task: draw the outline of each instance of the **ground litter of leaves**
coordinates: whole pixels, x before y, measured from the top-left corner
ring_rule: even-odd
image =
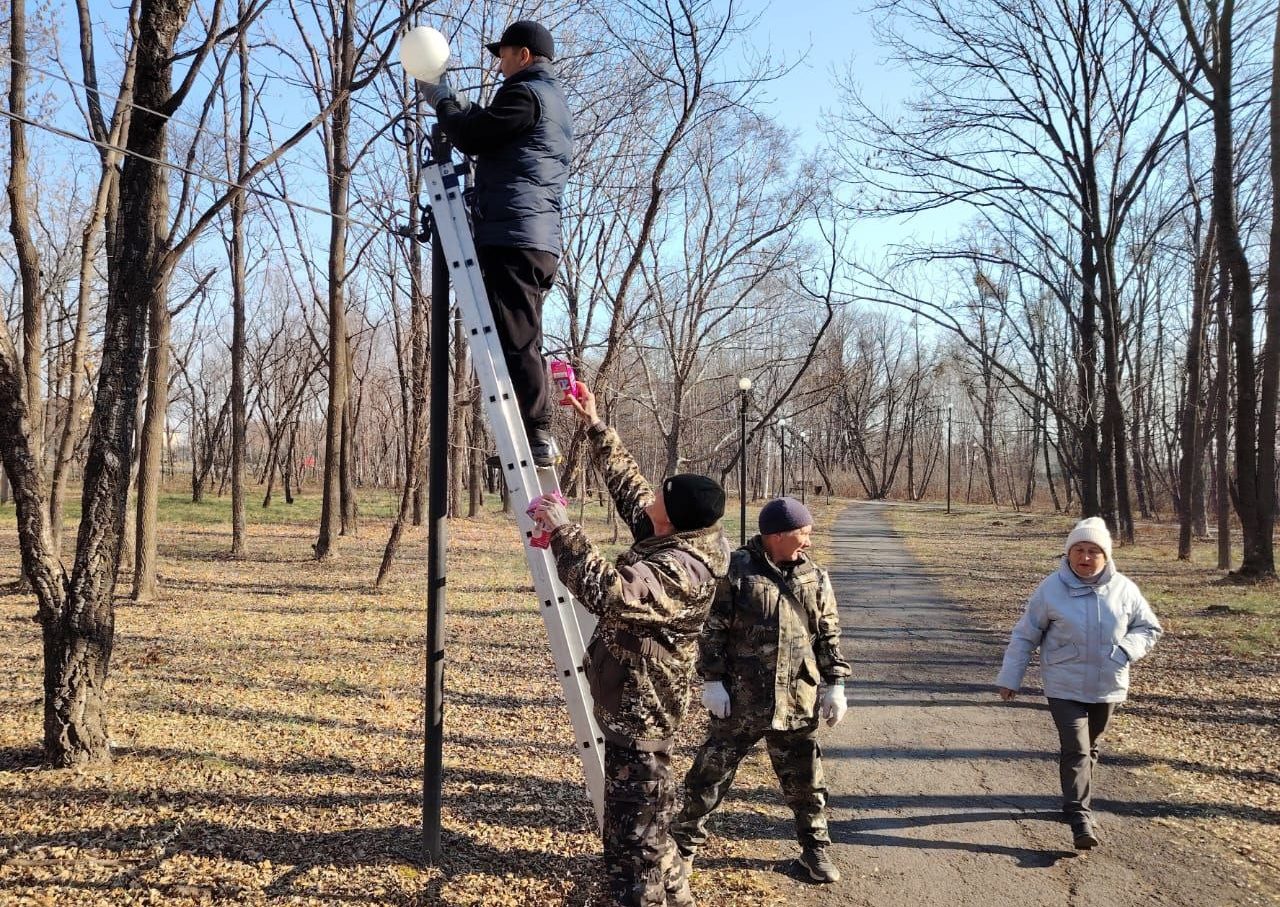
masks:
[[[1224,582],[1216,565],[1216,541],[1197,542],[1190,563],[1176,560],[1176,525],[1142,521],[1135,545],[1114,548],[1116,567],[1135,581],[1154,607],[1166,631],[1153,653],[1133,668],[1130,700],[1118,710],[1103,742],[1103,771],[1128,770],[1156,781],[1178,807],[1178,816],[1155,821],[1209,830],[1226,842],[1253,881],[1280,902],[1280,585],[1244,586]],[[939,507],[903,505],[887,508],[888,516],[915,556],[935,575],[945,591],[972,609],[977,622],[1007,635],[1038,582],[1055,568],[1066,536],[1075,520],[1067,516],[964,507],[949,516]]]
[[[426,545],[421,529],[409,535],[394,576],[383,591],[371,590],[388,525],[367,519],[358,538],[344,540],[335,561],[318,565],[310,556],[315,526],[286,520],[250,527],[246,559],[228,560],[229,531],[209,522],[162,525],[160,595],[146,604],[119,599],[109,695],[114,762],[84,771],[49,771],[38,766],[41,731],[40,640],[33,599],[20,593],[0,596],[0,903],[16,905],[240,904],[587,905],[600,901],[599,841],[568,719],[515,530],[501,513],[487,512],[476,520],[452,520],[447,620],[443,858],[437,866],[422,860],[421,825]],[[790,823],[765,758],[759,752],[746,763],[716,823],[723,829],[701,853],[692,884],[699,901],[724,906],[777,904],[772,878],[782,853],[774,837]],[[674,771],[682,778],[705,724],[696,716],[682,733]],[[11,506],[0,514],[0,551],[17,552]],[[16,579],[15,557],[0,562],[0,584]],[[594,513],[591,532],[610,537],[600,514]],[[733,841],[733,828],[755,830]]]

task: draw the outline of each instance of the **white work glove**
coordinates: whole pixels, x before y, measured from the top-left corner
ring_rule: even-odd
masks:
[[[731,710],[729,693],[721,681],[708,681],[703,684],[701,701],[704,707],[716,718],[725,719],[729,717]]]
[[[568,525],[571,521],[566,507],[558,502],[548,497],[544,497],[537,505],[533,512],[533,517],[540,529],[549,532],[553,532],[561,526]]]
[[[826,722],[829,727],[833,727],[843,719],[848,709],[843,682],[824,686],[820,701],[820,715]]]

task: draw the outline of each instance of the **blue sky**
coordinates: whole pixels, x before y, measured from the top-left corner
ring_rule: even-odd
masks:
[[[760,15],[755,31],[757,51],[772,53],[794,65],[790,73],[768,86],[766,109],[782,124],[796,132],[803,152],[822,146],[826,137],[822,127],[823,114],[838,107],[836,75],[851,67],[854,78],[873,108],[891,111],[912,91],[911,73],[887,63],[885,50],[877,44],[866,0],[745,0],[744,12]],[[958,212],[937,211],[910,219],[863,221],[853,226],[851,237],[858,257],[878,259],[890,243],[900,241],[915,233],[946,234],[956,227]]]
[[[818,145],[822,137],[818,126],[822,112],[836,106],[834,74],[852,63],[860,82],[865,85],[888,84],[880,77],[886,70],[880,64],[881,52],[875,45],[871,30],[871,18],[850,0],[748,0],[745,9],[760,14],[757,49],[778,55],[789,63],[797,62],[792,71],[771,86],[769,93],[773,96],[772,112],[783,124],[800,132],[806,144]]]

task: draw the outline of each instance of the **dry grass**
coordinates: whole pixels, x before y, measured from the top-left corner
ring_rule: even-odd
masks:
[[[1157,781],[1185,811],[1180,821],[1211,829],[1224,839],[1264,885],[1280,895],[1280,587],[1244,587],[1222,582],[1212,545],[1200,545],[1191,563],[1176,561],[1176,527],[1152,523],[1139,526],[1139,544],[1115,549],[1116,566],[1138,584],[1160,617],[1167,632],[1151,656],[1134,669],[1132,697],[1107,735],[1113,760]],[[890,518],[915,555],[932,571],[947,592],[970,607],[979,623],[1005,630],[1012,627],[1035,584],[1055,568],[1061,545],[1074,520],[1060,515],[1030,514],[965,507],[949,516],[938,507],[900,505],[888,509]]]
[[[0,601],[0,885],[4,904],[589,904],[599,886],[598,839],[532,590],[513,529],[498,512],[452,523],[447,628],[444,859],[435,867],[420,860],[425,538],[412,533],[389,589],[371,591],[387,523],[367,517],[360,538],[344,540],[335,563],[312,562],[314,501],[253,513],[247,559],[229,562],[225,500],[192,508],[177,490],[164,503],[160,598],[148,604],[118,601],[116,646],[110,688],[115,761],[86,773],[35,768],[41,717],[39,630],[30,598],[10,593]],[[745,844],[716,837],[693,879],[699,900],[724,906],[771,904],[777,842],[747,838]],[[726,803],[721,828],[790,820],[778,796]],[[775,788],[768,762],[760,754],[745,765],[737,786]],[[698,717],[685,730],[675,770],[683,774],[704,726]],[[17,552],[11,507],[0,508],[0,551]],[[588,508],[592,534],[608,539],[601,514]],[[365,514],[386,514],[386,495],[366,502]],[[15,557],[3,558],[0,583],[15,579]]]

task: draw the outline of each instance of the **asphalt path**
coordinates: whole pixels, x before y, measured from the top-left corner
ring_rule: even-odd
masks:
[[[782,881],[787,904],[832,907],[836,905],[983,907],[1178,905],[1197,907],[1271,903],[1249,889],[1226,851],[1208,834],[1160,820],[1177,812],[1153,782],[1133,770],[1109,763],[1104,739],[1093,804],[1101,826],[1102,847],[1077,855],[1061,817],[1056,765],[1056,736],[1042,696],[1027,694],[1007,705],[996,698],[993,683],[1009,628],[980,626],[972,612],[946,598],[889,526],[882,504],[854,504],[837,519],[827,563],[840,604],[844,652],[853,664],[849,714],[841,725],[823,734],[823,756],[829,791],[834,857],[844,876],[839,883],[821,886]],[[760,835],[785,840],[791,829],[777,827]],[[1033,668],[1027,684],[1039,683]]]

